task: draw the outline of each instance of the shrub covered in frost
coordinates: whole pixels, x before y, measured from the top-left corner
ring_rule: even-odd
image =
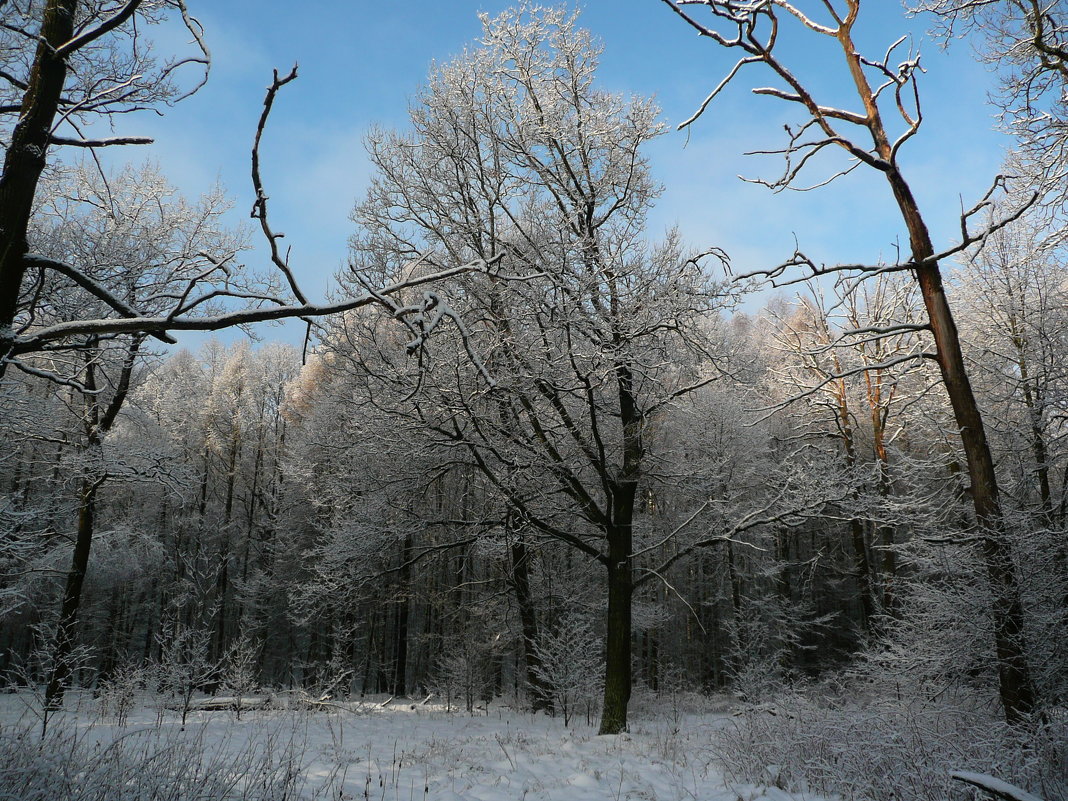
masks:
[[[728,781],[773,784],[787,790],[841,797],[847,801],[946,801],[975,798],[975,791],[949,778],[950,770],[968,770],[994,775],[1050,801],[1068,797],[1068,715],[1052,717],[1027,732],[1011,728],[989,710],[970,709],[965,706],[886,697],[863,700],[787,693],[772,703],[746,706],[716,736],[712,749]]]
[[[272,730],[248,744],[232,748],[207,741],[203,727],[191,732],[157,728],[134,729],[119,737],[97,743],[91,729],[80,729],[66,723],[53,725],[42,738],[38,727],[23,722],[0,727],[0,797],[25,801],[185,801],[189,799],[222,799],[237,801],[259,801],[298,797],[303,786],[304,743],[292,731]]]

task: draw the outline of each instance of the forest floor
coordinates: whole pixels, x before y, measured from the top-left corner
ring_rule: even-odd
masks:
[[[502,801],[548,799],[555,801],[683,801],[791,801],[794,797],[777,788],[735,783],[716,769],[710,734],[731,719],[726,707],[681,711],[677,705],[648,703],[633,715],[629,734],[599,737],[584,716],[565,728],[562,719],[524,713],[498,703],[474,712],[450,711],[432,702],[368,698],[315,711],[300,708],[233,711],[191,711],[183,729],[179,712],[140,698],[124,709],[72,692],[63,711],[50,717],[44,739],[38,705],[30,696],[17,693],[0,696],[0,799],[175,799],[194,797],[257,799],[303,798],[370,799],[377,801]]]

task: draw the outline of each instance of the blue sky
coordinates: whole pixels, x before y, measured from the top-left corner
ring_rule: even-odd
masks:
[[[332,274],[345,262],[350,209],[366,185],[368,170],[361,139],[371,125],[404,127],[408,99],[418,91],[432,62],[449,60],[479,35],[478,11],[496,13],[511,4],[502,0],[412,0],[408,2],[239,0],[195,2],[189,4],[204,24],[214,59],[211,81],[201,92],[158,118],[147,116],[119,121],[123,133],[146,133],[156,138],[156,145],[123,153],[134,161],[151,156],[184,192],[195,196],[220,179],[234,197],[241,220],[250,208],[249,147],[271,69],[300,65],[300,78],[280,94],[263,149],[265,182],[272,201],[272,219],[293,249],[293,263],[307,293],[323,298]],[[793,250],[795,234],[806,253],[831,262],[890,258],[901,229],[880,176],[858,174],[816,193],[776,195],[738,180],[737,174],[774,176],[779,162],[742,157],[743,151],[781,145],[782,124],[795,118],[782,102],[747,94],[756,74],[722,97],[688,133],[674,133],[673,126],[690,114],[733,61],[682,24],[659,0],[585,0],[581,23],[602,38],[605,48],[599,72],[602,88],[656,97],[672,130],[649,148],[653,172],[666,188],[651,219],[651,236],[677,222],[689,244],[722,246],[742,271],[778,262]],[[926,122],[903,159],[936,238],[946,243],[957,230],[961,199],[970,207],[997,171],[1010,140],[994,131],[993,111],[986,101],[994,79],[974,58],[969,43],[955,43],[947,52],[923,36],[926,19],[907,20],[896,0],[866,0],[858,39],[875,56],[901,34],[912,32],[928,73],[921,78]],[[840,61],[823,59],[809,38],[791,45],[789,56],[831,99],[840,95]],[[177,32],[159,31],[160,47],[178,46]],[[263,337],[292,339],[294,333],[268,328]],[[261,251],[248,255],[249,262],[263,259]]]

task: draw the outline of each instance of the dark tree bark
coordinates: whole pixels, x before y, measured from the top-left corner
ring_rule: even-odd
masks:
[[[735,550],[732,542],[728,540],[725,545],[724,554],[730,593],[731,619],[734,625],[729,663],[735,672],[744,667],[748,646],[748,629],[742,613],[742,583],[735,557]]]
[[[1031,450],[1035,465],[1035,473],[1038,480],[1040,516],[1046,525],[1051,525],[1053,514],[1052,493],[1049,472],[1049,459],[1043,420],[1043,408],[1041,387],[1036,384],[1033,389],[1023,335],[1019,332],[1017,322],[1014,314],[1009,320],[1011,340],[1016,353],[1015,363],[1019,370],[1019,383],[1028,418]]]
[[[853,515],[850,520],[850,535],[856,561],[864,631],[871,632],[875,612],[873,571],[868,554],[868,545],[864,522]],[[848,466],[853,469],[857,464],[857,455],[852,420],[850,415],[844,378],[836,381],[834,388],[840,434]],[[841,371],[836,357],[835,362],[836,371]],[[854,493],[854,499],[859,499],[859,493]]]
[[[602,715],[599,734],[617,734],[626,730],[628,723],[628,708],[632,686],[631,643],[632,621],[632,603],[631,531],[629,525],[612,532],[609,544],[609,558],[607,566],[607,580],[608,598],[606,620],[605,671]]]
[[[403,696],[407,690],[409,624],[411,601],[411,566],[414,543],[409,531],[404,538],[401,554],[401,566],[397,580],[397,603],[394,633],[394,645],[393,674],[390,691],[392,695]]]
[[[1000,501],[998,483],[982,417],[969,380],[957,329],[945,292],[930,236],[910,189],[895,166],[886,175],[909,231],[915,273],[927,311],[936,347],[936,358],[965,451],[983,562],[994,595],[992,612],[999,679],[999,693],[1008,723],[1019,723],[1034,709],[1035,697],[1025,651],[1023,613],[1018,581]]]
[[[967,462],[981,554],[994,597],[992,614],[999,679],[999,691],[1007,722],[1020,723],[1034,708],[1035,696],[1025,651],[1022,603],[1007,530],[1001,508],[998,483],[981,414],[970,383],[956,324],[946,295],[933,243],[917,202],[896,161],[896,153],[885,130],[874,92],[869,84],[849,26],[842,25],[837,36],[867,116],[867,125],[909,236],[913,269],[925,306],[936,349],[935,356],[961,438]]]
[[[237,464],[242,442],[240,422],[235,416],[231,432],[230,445],[227,460],[227,477],[222,524],[219,528],[220,541],[218,558],[221,562],[222,567],[219,573],[216,589],[217,605],[214,634],[211,652],[213,661],[220,661],[225,654],[229,643],[229,602],[232,596],[229,572],[231,563],[235,558],[233,544],[231,540],[236,483],[237,479]]]
[[[619,734],[627,729],[627,713],[632,683],[631,649],[632,645],[633,549],[633,524],[635,501],[644,452],[643,440],[644,416],[635,396],[633,378],[630,367],[618,362],[614,370],[619,399],[622,434],[622,464],[618,480],[607,481],[610,492],[610,521],[605,531],[608,548],[606,564],[608,597],[606,627],[606,656],[604,694],[600,734]]]
[[[536,611],[530,586],[530,557],[525,538],[521,530],[516,529],[510,547],[511,563],[510,576],[520,617],[523,641],[523,654],[526,670],[527,682],[531,695],[532,711],[552,711],[551,695],[544,679],[540,672],[541,662],[537,648],[539,643]]]
[[[13,130],[0,177],[0,331],[9,330],[14,322],[22,280],[26,270],[25,257],[28,251],[27,231],[37,187],[46,162],[51,130],[60,104],[67,75],[67,65],[64,57],[56,54],[57,50],[73,38],[77,0],[46,0],[40,36],[18,120]]]
[[[96,496],[100,483],[87,474],[82,480],[79,495],[79,510],[77,531],[71,567],[67,575],[57,628],[50,673],[45,692],[45,706],[49,709],[61,708],[64,694],[72,674],[71,660],[77,639],[77,620],[81,602],[83,585],[88,565],[94,531]]]
[[[878,478],[877,488],[881,497],[888,498],[891,490],[888,453],[886,443],[886,416],[889,410],[883,407],[883,391],[881,374],[865,373],[872,426],[873,446]],[[895,584],[897,569],[897,555],[895,549],[895,530],[892,525],[883,524],[876,526],[873,539],[875,546],[881,549],[882,560],[879,590],[883,614],[895,615],[898,608]]]
[[[63,696],[71,676],[71,660],[77,637],[77,620],[82,598],[82,591],[94,534],[97,492],[108,476],[99,465],[94,465],[92,456],[99,454],[103,437],[112,428],[128,395],[133,369],[142,340],[139,338],[130,343],[116,385],[115,392],[106,407],[102,407],[97,392],[95,348],[90,348],[86,355],[85,402],[85,449],[91,459],[83,470],[79,494],[78,521],[71,567],[66,580],[57,628],[51,669],[45,692],[45,706],[50,709],[58,709],[62,704]]]

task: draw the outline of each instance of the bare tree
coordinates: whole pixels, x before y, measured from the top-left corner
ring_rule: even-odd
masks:
[[[984,248],[968,255],[963,268],[954,276],[956,286],[968,305],[963,327],[970,354],[992,416],[992,429],[1000,435],[995,447],[1003,464],[1017,466],[1013,498],[1033,516],[1037,525],[1064,524],[1064,480],[1058,494],[1057,467],[1064,454],[1058,443],[1064,438],[1065,410],[1068,405],[1068,374],[1063,363],[1063,349],[1068,325],[1063,246],[1036,215],[1030,215],[995,233]]]
[[[849,505],[850,534],[856,561],[865,629],[875,629],[874,615],[890,611],[894,605],[892,588],[895,563],[893,526],[885,524],[871,525],[869,505],[860,503],[860,494],[870,489],[885,498],[890,492],[889,444],[903,423],[891,420],[891,413],[923,393],[927,382],[910,381],[906,375],[922,365],[909,357],[922,352],[923,344],[918,333],[906,328],[891,336],[875,333],[867,337],[840,337],[844,331],[876,330],[914,321],[920,313],[913,286],[887,273],[864,282],[838,282],[830,299],[815,284],[778,318],[771,338],[785,359],[769,369],[775,380],[771,387],[776,399],[770,409],[777,411],[800,402],[812,407],[822,425],[820,430],[837,442],[846,468],[855,476],[857,490]],[[866,366],[898,362],[897,366],[869,371]]]
[[[698,260],[685,257],[674,234],[662,245],[650,246],[642,240],[645,215],[658,190],[650,179],[642,147],[661,131],[650,102],[606,94],[593,86],[599,47],[566,11],[525,6],[493,19],[483,16],[483,45],[436,69],[428,87],[411,108],[412,134],[377,133],[368,146],[378,173],[354,217],[362,225],[354,244],[358,264],[385,268],[429,251],[448,263],[501,253],[500,272],[484,283],[463,282],[450,292],[468,325],[467,342],[485,371],[471,371],[464,349],[442,343],[428,351],[426,364],[409,368],[423,389],[418,407],[403,410],[417,426],[429,427],[456,461],[462,459],[508,508],[513,542],[532,535],[564,544],[603,566],[607,596],[603,733],[625,730],[631,686],[631,603],[635,588],[636,518],[641,509],[639,486],[652,466],[646,431],[675,400],[713,379],[705,314],[725,303],[721,289],[709,280]],[[374,341],[374,328],[355,334],[338,331],[337,340]],[[370,376],[396,374],[367,355]],[[396,391],[400,409],[412,389]]]
[[[4,166],[0,181],[0,327],[12,338],[30,248],[27,234],[38,185],[47,164],[49,149],[58,145],[72,145],[91,149],[115,144],[145,144],[145,138],[87,139],[81,129],[96,117],[107,117],[177,99],[179,93],[173,75],[180,66],[192,62],[207,70],[209,59],[199,23],[188,15],[183,0],[111,2],[107,0],[50,0],[7,4],[1,47],[11,68],[1,74],[3,102],[0,113],[17,120],[7,131]],[[197,55],[159,65],[139,36],[137,23],[157,20],[169,11],[178,14],[198,45]],[[78,135],[73,139],[63,135],[66,127]]]
[[[39,188],[55,147],[74,146],[93,154],[100,147],[151,143],[144,137],[91,138],[88,130],[96,121],[111,122],[116,116],[176,102],[196,91],[206,81],[210,58],[200,23],[190,15],[184,0],[29,0],[4,4],[5,23],[0,30],[0,47],[6,68],[0,70],[0,123],[6,155],[0,182],[0,376],[10,363],[27,354],[79,346],[89,338],[141,333],[173,344],[169,330],[215,330],[267,320],[319,317],[381,302],[395,292],[473,268],[473,264],[436,271],[426,262],[420,274],[335,303],[312,303],[302,291],[267,217],[268,199],[260,174],[259,145],[278,90],[296,77],[296,69],[281,77],[276,73],[266,95],[253,147],[252,182],[256,197],[252,212],[270,246],[272,278],[253,292],[233,280],[234,265],[223,259],[188,279],[185,287],[171,296],[169,305],[149,311],[138,307],[122,294],[122,286],[89,276],[84,265],[49,258],[32,250],[29,232]],[[104,305],[106,313],[44,323],[35,314],[43,291],[58,282],[66,282]],[[158,60],[143,30],[146,24],[173,20],[187,31],[194,43],[191,55]],[[182,86],[177,78],[185,66],[199,70],[190,85]],[[137,264],[123,264],[120,271],[136,277]],[[421,310],[412,308],[403,313],[414,317]]]
[[[1023,640],[1023,611],[1007,528],[1002,512],[998,483],[983,421],[970,382],[957,329],[941,278],[940,260],[986,238],[990,229],[974,234],[967,226],[979,207],[961,215],[962,243],[941,252],[935,249],[924,217],[898,160],[901,148],[918,133],[923,119],[916,80],[919,69],[919,59],[913,52],[890,62],[906,37],[894,41],[882,58],[863,57],[854,41],[854,30],[861,12],[862,0],[824,0],[816,13],[788,0],[663,0],[687,25],[718,46],[742,55],[684,126],[693,123],[724,88],[750,68],[759,65],[772,73],[778,85],[754,87],[753,93],[776,98],[799,108],[805,119],[798,127],[787,126],[789,141],[779,152],[786,158],[786,169],[777,179],[762,182],[774,189],[803,188],[800,177],[814,157],[833,148],[846,153],[850,163],[834,176],[816,183],[822,185],[862,165],[884,175],[909,236],[909,259],[892,266],[870,268],[869,272],[912,271],[929,318],[925,325],[893,325],[878,331],[856,331],[856,336],[927,330],[935,349],[928,355],[938,364],[966,455],[981,553],[994,598],[992,612],[998,664],[1000,695],[1008,721],[1021,722],[1034,707],[1035,698]],[[780,42],[806,36],[834,50],[842,58],[859,108],[854,110],[823,103],[788,63]],[[798,253],[785,264],[763,273],[775,280],[791,267],[806,267],[811,275],[857,270],[858,266],[821,267]],[[696,7],[702,7],[708,16],[697,16]]]
[[[1065,88],[1068,83],[1068,6],[1061,0],[911,0],[908,4],[914,12],[929,12],[937,17],[936,32],[947,39],[954,36],[970,34],[980,39],[979,58],[998,69],[1000,88],[996,101],[1002,112],[1002,125],[1019,139],[1021,152],[1017,154],[1015,168],[1026,170],[1042,190],[1046,201],[1062,206],[1068,198],[1068,138],[1064,135],[1068,117]]]
[[[220,193],[211,194],[194,205],[184,201],[152,168],[127,169],[109,180],[89,169],[74,170],[61,182],[51,182],[32,222],[31,240],[37,249],[58,264],[79,263],[86,279],[121,290],[125,302],[147,310],[167,308],[190,281],[219,262],[230,261],[241,247],[241,240],[223,227],[219,219],[227,206]],[[70,392],[78,421],[66,444],[81,454],[75,542],[57,626],[57,668],[49,678],[45,701],[50,705],[59,705],[67,679],[65,655],[74,645],[78,612],[95,529],[97,498],[110,470],[104,455],[104,441],[116,423],[130,392],[146,335],[137,332],[110,337],[90,336],[75,350],[65,349],[14,363],[33,378],[50,377],[59,392]],[[60,325],[65,320],[106,315],[110,306],[97,298],[74,295],[59,281],[35,288],[34,320]],[[40,433],[31,430],[16,433],[32,437]]]

